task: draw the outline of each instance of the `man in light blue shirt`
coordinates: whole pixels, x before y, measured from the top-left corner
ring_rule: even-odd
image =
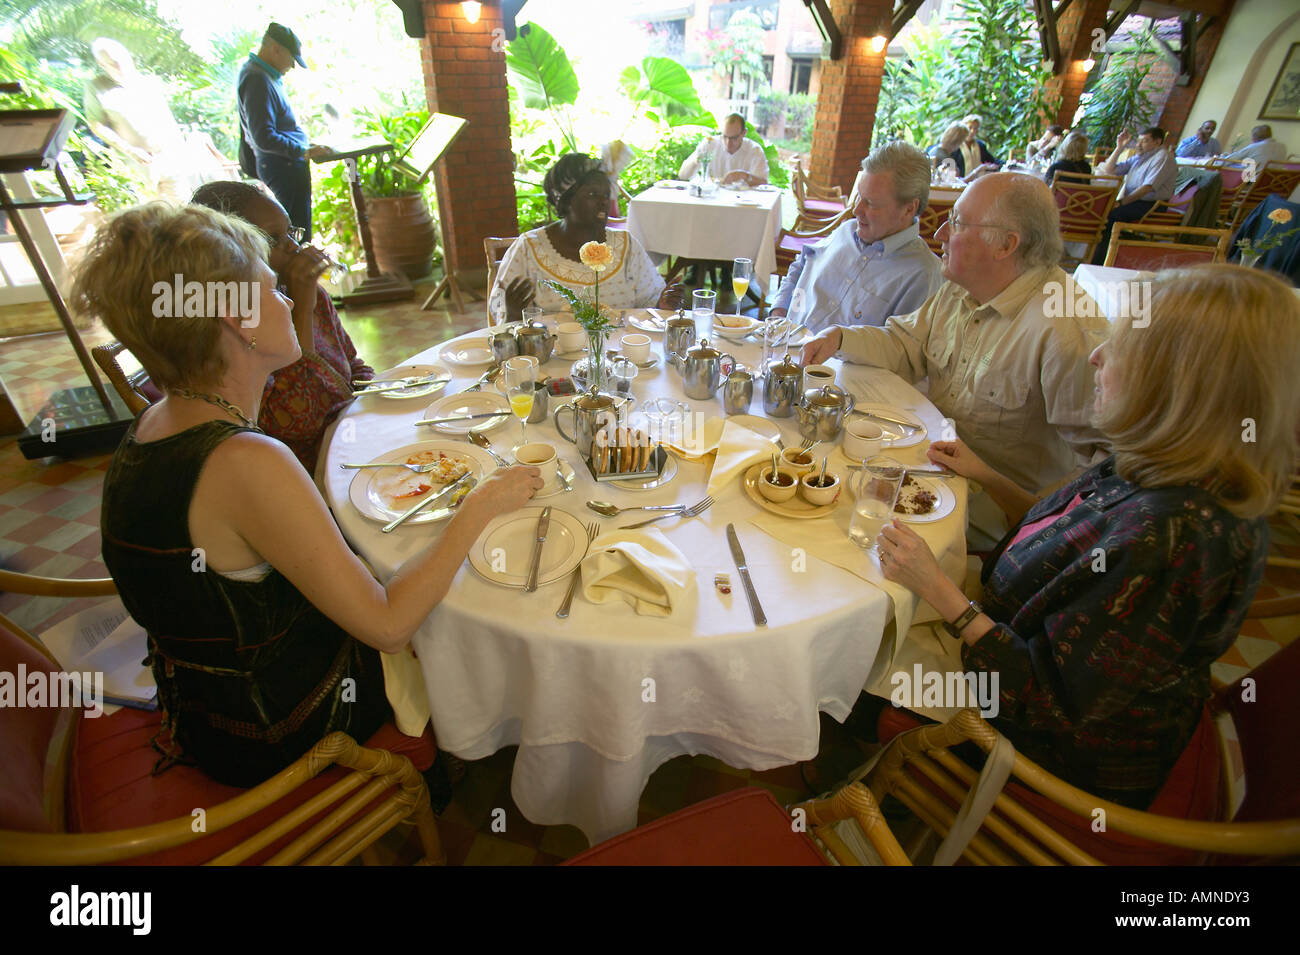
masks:
[[[1213,136],[1218,126],[1215,120],[1207,120],[1201,125],[1196,133],[1180,142],[1175,152],[1176,158],[1193,158],[1212,157],[1222,154],[1221,143]]]
[[[923,152],[904,142],[893,142],[872,152],[863,162],[854,219],[841,224],[830,236],[804,247],[789,270],[774,303],[771,317],[790,315],[793,321],[805,324],[814,334],[829,326],[883,325],[889,316],[909,313],[920,307],[942,283],[941,262],[919,235],[917,218],[928,202],[931,165]]]
[[[1092,264],[1101,265],[1104,261],[1111,232],[1115,222],[1138,222],[1160,201],[1168,201],[1172,198],[1177,174],[1177,165],[1173,156],[1163,147],[1165,132],[1157,127],[1149,127],[1137,138],[1137,154],[1122,162],[1116,162],[1117,156],[1133,139],[1127,129],[1119,134],[1116,147],[1103,165],[1096,172],[1106,175],[1121,175],[1125,178],[1092,259]]]
[[[1227,159],[1253,159],[1258,167],[1262,167],[1265,163],[1272,161],[1280,162],[1285,160],[1288,154],[1286,146],[1272,138],[1271,125],[1261,124],[1252,129],[1252,144],[1228,154]]]

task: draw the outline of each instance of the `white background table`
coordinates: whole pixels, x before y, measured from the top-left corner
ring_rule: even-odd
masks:
[[[654,186],[635,197],[628,204],[627,229],[651,254],[702,260],[729,261],[738,257],[750,258],[754,264],[752,289],[765,292],[776,266],[775,244],[781,228],[782,191],[778,190],[750,190],[738,192],[720,186],[712,197],[691,197],[688,190]]]
[[[554,617],[568,581],[547,585],[530,595],[489,584],[466,563],[413,642],[423,673],[439,746],[465,759],[481,759],[506,746],[518,743],[511,793],[524,815],[537,824],[576,824],[594,843],[636,826],[639,796],[654,769],[679,754],[709,754],[735,767],[765,769],[809,759],[819,751],[819,710],[843,721],[866,683],[894,611],[889,596],[859,577],[810,556],[802,573],[793,569],[792,548],[747,523],[761,512],[736,481],[701,518],[655,524],[693,562],[699,599],[694,609],[665,618],[640,617],[624,604],[593,605],[578,592],[568,621]],[[386,536],[347,502],[354,472],[340,470],[340,462],[365,462],[390,449],[435,436],[413,426],[432,399],[397,401],[361,398],[346,411],[327,451],[326,496],[347,539],[368,559],[382,580],[439,534],[441,524],[413,526]],[[571,446],[549,424],[528,426],[530,439],[552,442],[577,473],[575,491],[541,500],[587,521],[597,516],[584,503],[597,498],[625,506],[696,501],[704,496],[709,466],[680,461],[678,479],[657,491],[632,492],[593,482]],[[945,571],[959,580],[964,566],[965,482],[953,481],[961,507],[931,526],[946,550]],[[637,400],[669,395],[713,416],[722,414],[721,401],[683,400],[678,373],[661,362],[633,383]],[[770,625],[756,631],[723,531],[734,521]],[[852,387],[888,380],[914,397],[910,404],[936,436],[944,419],[925,398],[887,372],[850,365],[842,379]],[[518,422],[513,419],[488,435],[503,454],[518,440]],[[723,598],[712,586],[717,571],[732,575],[733,593]],[[452,392],[470,384],[480,369],[455,369]],[[922,461],[924,444],[892,453],[904,461]],[[795,418],[777,419],[788,443],[798,438]],[[757,362],[758,347],[727,347],[743,361]],[[542,373],[566,375],[568,362],[553,358]],[[610,530],[638,518],[625,516],[600,521]],[[412,363],[436,361],[437,347],[411,358]],[[646,680],[654,680],[654,702],[647,701]],[[653,353],[662,356],[663,336],[657,335]],[[750,411],[762,416],[760,393]]]

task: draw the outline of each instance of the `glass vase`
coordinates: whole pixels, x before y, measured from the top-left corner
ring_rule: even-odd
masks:
[[[599,393],[604,383],[604,374],[605,358],[604,349],[606,336],[605,332],[588,332],[588,371],[589,383],[588,392],[594,395]]]
[[[1254,268],[1262,256],[1262,253],[1242,253],[1240,260],[1240,264],[1247,268]]]

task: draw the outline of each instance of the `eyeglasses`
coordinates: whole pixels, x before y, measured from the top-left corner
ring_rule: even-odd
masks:
[[[1008,227],[994,224],[980,223],[971,223],[964,220],[958,215],[954,213],[945,223],[951,234],[956,235],[968,229],[992,228],[1007,231],[1013,231]]]
[[[279,246],[283,239],[288,238],[297,246],[301,246],[307,234],[305,228],[299,227],[294,227],[287,230],[283,235],[277,236],[267,236],[269,247],[273,249]]]
[[[739,142],[745,138],[743,133],[733,136],[729,136],[724,134],[723,138],[727,143],[735,142]]]

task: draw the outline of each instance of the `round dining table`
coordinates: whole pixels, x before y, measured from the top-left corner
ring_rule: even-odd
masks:
[[[510,791],[520,811],[536,825],[576,825],[593,844],[636,826],[639,797],[654,770],[677,755],[708,754],[733,767],[761,770],[812,759],[819,749],[819,711],[843,722],[862,691],[893,657],[909,624],[933,614],[902,588],[867,579],[817,555],[816,539],[845,539],[828,520],[780,520],[777,534],[758,525],[773,516],[751,501],[738,478],[716,492],[714,505],[696,518],[663,520],[654,525],[692,564],[695,596],[664,616],[641,616],[625,602],[591,604],[579,589],[567,619],[556,618],[568,578],[525,592],[490,582],[466,562],[411,642],[439,747],[472,761],[517,744]],[[383,581],[438,537],[443,523],[405,525],[388,534],[350,502],[349,487],[359,472],[341,468],[438,435],[415,424],[433,400],[468,388],[488,366],[453,366],[444,356],[466,354],[466,344],[486,343],[486,332],[473,332],[410,357],[408,365],[443,365],[455,376],[443,393],[422,399],[357,398],[341,417],[328,446],[322,486],[344,536]],[[705,497],[711,460],[679,460],[673,481],[650,491],[624,490],[592,479],[576,449],[556,431],[549,417],[528,428],[529,440],[551,443],[574,472],[573,490],[535,500],[612,531],[644,517],[644,512],[602,518],[585,505],[593,498],[619,505],[690,504]],[[831,360],[844,387],[862,400],[876,399],[921,419],[933,440],[950,425],[922,394],[890,372]],[[668,397],[705,416],[724,416],[721,391],[710,401],[685,398],[680,374],[663,359],[664,334],[651,333],[654,366],[641,370],[631,385],[636,402]],[[965,574],[966,481],[947,480],[958,502],[950,515],[916,526],[934,549],[944,573],[960,584]],[[756,628],[724,531],[733,522],[768,623]],[[486,432],[498,454],[508,457],[520,434],[514,417]],[[759,344],[717,342],[750,369],[759,366]],[[904,463],[925,464],[923,442],[887,452]],[[797,418],[773,418],[787,445],[798,446]],[[574,358],[551,358],[538,375],[566,376]],[[762,380],[756,382],[751,414],[763,418]],[[853,505],[847,500],[835,509],[844,528]],[[714,586],[719,573],[731,577],[731,593]]]

